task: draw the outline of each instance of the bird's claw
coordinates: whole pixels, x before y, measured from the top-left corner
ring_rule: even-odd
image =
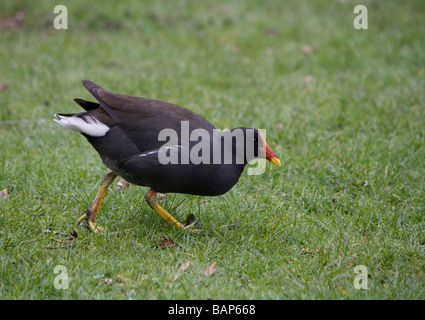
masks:
[[[188,219],[188,220],[184,226],[182,228],[189,231],[196,233],[200,233],[202,230],[203,223],[199,221],[194,219],[194,215],[192,214],[191,214]],[[198,224],[200,228],[194,229]]]
[[[92,219],[92,210],[88,209],[86,210],[85,210],[83,215],[77,220],[76,226],[77,226],[82,223],[85,227],[94,232],[99,232],[103,231],[103,228],[95,225],[93,220]]]
[[[183,226],[182,229],[185,230],[189,231],[193,233],[199,233],[203,230],[201,229],[197,229],[193,228],[195,224],[195,223],[192,224],[187,226]]]

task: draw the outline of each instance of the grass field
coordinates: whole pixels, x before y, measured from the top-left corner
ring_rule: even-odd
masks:
[[[355,1],[126,1],[119,4],[77,0],[60,2],[68,7],[68,30],[55,30],[53,25],[55,1],[3,1],[0,5],[0,191],[6,189],[0,197],[0,299],[425,299],[425,189],[425,22],[423,15],[425,4],[420,0],[401,1],[362,0],[368,11],[368,30],[358,30],[353,27]],[[96,221],[105,231],[96,234],[74,224],[91,202],[106,170],[96,152],[81,135],[61,128],[51,120],[55,112],[80,112],[72,98],[93,99],[79,81],[87,78],[114,92],[160,99],[182,105],[200,114],[222,129],[243,126],[267,129],[267,142],[283,162],[281,168],[268,163],[266,172],[258,177],[243,174],[238,184],[226,195],[212,198],[169,194],[162,204],[181,222],[192,212],[204,225],[199,235],[171,228],[143,202],[147,188],[132,186],[127,190],[111,187]],[[367,267],[367,290],[354,288],[355,269],[359,264]],[[55,273],[56,266],[64,266],[69,279],[68,289],[56,289],[54,283],[63,272]],[[75,229],[78,235],[72,246],[54,240],[68,240],[53,231],[68,233]],[[160,247],[163,237],[172,238],[177,246]],[[217,267],[211,275],[204,272],[215,262]]]

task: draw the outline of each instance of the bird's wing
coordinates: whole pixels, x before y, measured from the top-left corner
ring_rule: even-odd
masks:
[[[182,121],[189,121],[189,131],[199,128],[202,128],[211,131],[215,128],[209,121],[192,111],[178,105],[165,102],[159,100],[143,98],[109,92],[93,82],[87,80],[83,80],[84,86],[94,97],[99,103],[102,109],[104,109],[115,122],[139,148],[141,151],[158,148],[165,143],[158,140],[159,132],[164,129],[170,129],[175,130],[180,140]]]

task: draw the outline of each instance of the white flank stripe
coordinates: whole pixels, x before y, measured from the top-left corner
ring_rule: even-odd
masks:
[[[57,115],[55,115],[57,119],[54,119],[55,122],[68,129],[76,131],[94,137],[99,137],[103,136],[108,132],[110,128],[93,117],[87,117],[87,122],[80,118],[74,116],[68,117]]]
[[[150,155],[159,153],[161,150],[162,149],[174,149],[174,150],[182,147],[179,145],[172,145],[170,146],[163,147],[157,150],[152,151],[145,153],[139,154],[139,157],[144,157]]]

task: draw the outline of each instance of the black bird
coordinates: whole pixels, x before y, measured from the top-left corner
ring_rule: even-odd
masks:
[[[99,154],[103,162],[111,171],[105,175],[93,203],[77,221],[77,225],[83,221],[92,230],[100,229],[93,224],[109,185],[119,176],[132,184],[150,188],[145,197],[146,202],[171,225],[181,228],[187,228],[167,212],[156,200],[157,192],[166,193],[180,193],[207,196],[216,196],[226,193],[237,183],[246,164],[251,160],[264,158],[275,164],[280,166],[280,161],[272,150],[267,145],[263,135],[259,130],[244,127],[221,131],[201,116],[183,107],[163,101],[112,93],[87,79],[81,82],[98,102],[92,102],[81,99],[73,100],[87,111],[73,114],[57,113],[54,120],[63,127],[79,132],[86,137]]]

